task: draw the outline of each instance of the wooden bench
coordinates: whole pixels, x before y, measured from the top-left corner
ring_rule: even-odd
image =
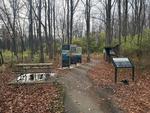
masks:
[[[21,81],[27,82],[29,80],[34,82],[36,80],[43,80],[41,79],[46,80],[48,80],[50,76],[51,70],[52,72],[53,64],[51,63],[22,63],[18,64],[15,64],[13,70],[13,72],[15,72],[17,76],[17,79],[15,81],[18,83],[22,83]]]
[[[18,74],[34,73],[51,73],[51,72],[53,65],[52,63],[21,63],[19,64],[15,64],[14,66],[14,70],[13,71]]]

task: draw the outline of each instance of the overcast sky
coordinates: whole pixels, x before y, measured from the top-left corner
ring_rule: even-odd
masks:
[[[92,4],[91,15],[91,31],[93,26],[98,30],[100,25],[104,28],[105,28],[105,26],[104,21],[101,20],[105,20],[104,15],[105,17],[105,12],[104,1],[106,0],[91,0]],[[76,9],[76,11],[74,15],[74,24],[79,23],[77,24],[84,23],[84,31],[85,29],[85,13],[84,15],[85,11],[84,12],[85,8],[84,6],[85,0],[79,0],[79,3]],[[56,0],[56,14],[57,22],[64,17],[63,14],[64,14],[63,11],[64,11],[63,8],[64,8],[66,4],[65,3],[66,0]],[[25,6],[21,8],[20,13],[20,17],[24,18],[26,19],[21,19],[22,26],[26,26],[28,30],[28,16],[27,7]],[[113,4],[114,3],[113,1],[115,0],[112,0],[112,5],[113,3],[112,13],[113,11],[117,11],[117,6],[116,4]],[[9,0],[4,0],[6,4],[6,5],[10,10]],[[25,1],[28,4],[27,0],[18,0],[20,3],[20,5],[24,3]],[[93,19],[93,17],[100,18],[99,20],[97,19]],[[42,15],[43,15],[42,17],[44,17],[44,12],[44,11],[43,9]],[[150,4],[150,0],[147,0],[147,4],[149,2]],[[117,14],[118,14],[117,12],[115,14],[117,20]],[[129,5],[129,14],[130,12],[130,8],[131,8]],[[2,2],[2,0],[0,0],[0,3],[3,3]],[[60,23],[57,23],[57,27],[58,25]],[[75,2],[78,0],[74,0]],[[131,0],[128,1],[131,2]],[[0,7],[1,5],[3,4],[0,4]],[[11,10],[10,12],[12,12]],[[44,18],[42,19],[44,20]]]

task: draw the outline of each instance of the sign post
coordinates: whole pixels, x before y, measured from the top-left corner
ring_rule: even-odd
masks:
[[[134,72],[134,65],[129,58],[113,58],[112,61],[115,68],[115,84],[117,81],[117,72],[119,68],[131,68],[132,70],[132,79],[134,82],[134,75],[135,77]]]

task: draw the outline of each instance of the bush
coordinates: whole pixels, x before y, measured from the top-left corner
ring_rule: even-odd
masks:
[[[134,58],[134,61],[138,62],[138,64],[142,65],[140,66],[144,66],[144,67],[149,65],[150,66],[149,58],[150,54],[150,29],[146,29],[146,31],[145,29],[142,35],[142,38],[140,39],[142,39],[139,45],[137,43],[138,36],[136,35],[134,36],[130,36],[130,34],[127,38],[126,42],[123,41],[122,44],[122,54],[125,56],[129,56]]]
[[[97,37],[94,35],[96,34],[90,35],[90,48],[89,46],[90,50],[91,53],[98,52],[98,53],[103,51],[103,50],[105,43],[105,33],[103,32],[98,34],[100,35]],[[73,44],[75,44],[82,47],[83,51],[83,53],[86,53],[87,44],[87,40],[86,37],[81,37],[83,38],[79,37],[81,38],[74,38],[73,40]]]
[[[4,51],[3,52],[3,56],[5,64],[6,63],[11,62],[12,52],[11,51],[6,50]]]
[[[128,36],[126,42],[122,41],[122,45],[121,46],[122,50],[122,54],[127,55],[135,54],[138,49],[139,51],[139,47],[136,42],[136,35],[134,38],[130,36]]]

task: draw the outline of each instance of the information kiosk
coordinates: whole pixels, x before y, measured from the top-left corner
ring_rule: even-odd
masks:
[[[75,64],[83,62],[82,61],[82,48],[76,45],[63,45],[62,48],[62,56],[61,54],[62,58],[62,67],[69,67],[71,63],[72,64]]]
[[[62,56],[61,54],[62,58],[62,67],[69,67],[70,65],[70,45],[63,45],[62,48]]]
[[[70,53],[71,57],[70,55],[71,60],[71,64],[76,64],[77,62],[76,56],[76,52],[77,46],[75,45],[70,45]]]
[[[76,59],[77,63],[82,63],[82,47],[77,47],[76,50]]]

